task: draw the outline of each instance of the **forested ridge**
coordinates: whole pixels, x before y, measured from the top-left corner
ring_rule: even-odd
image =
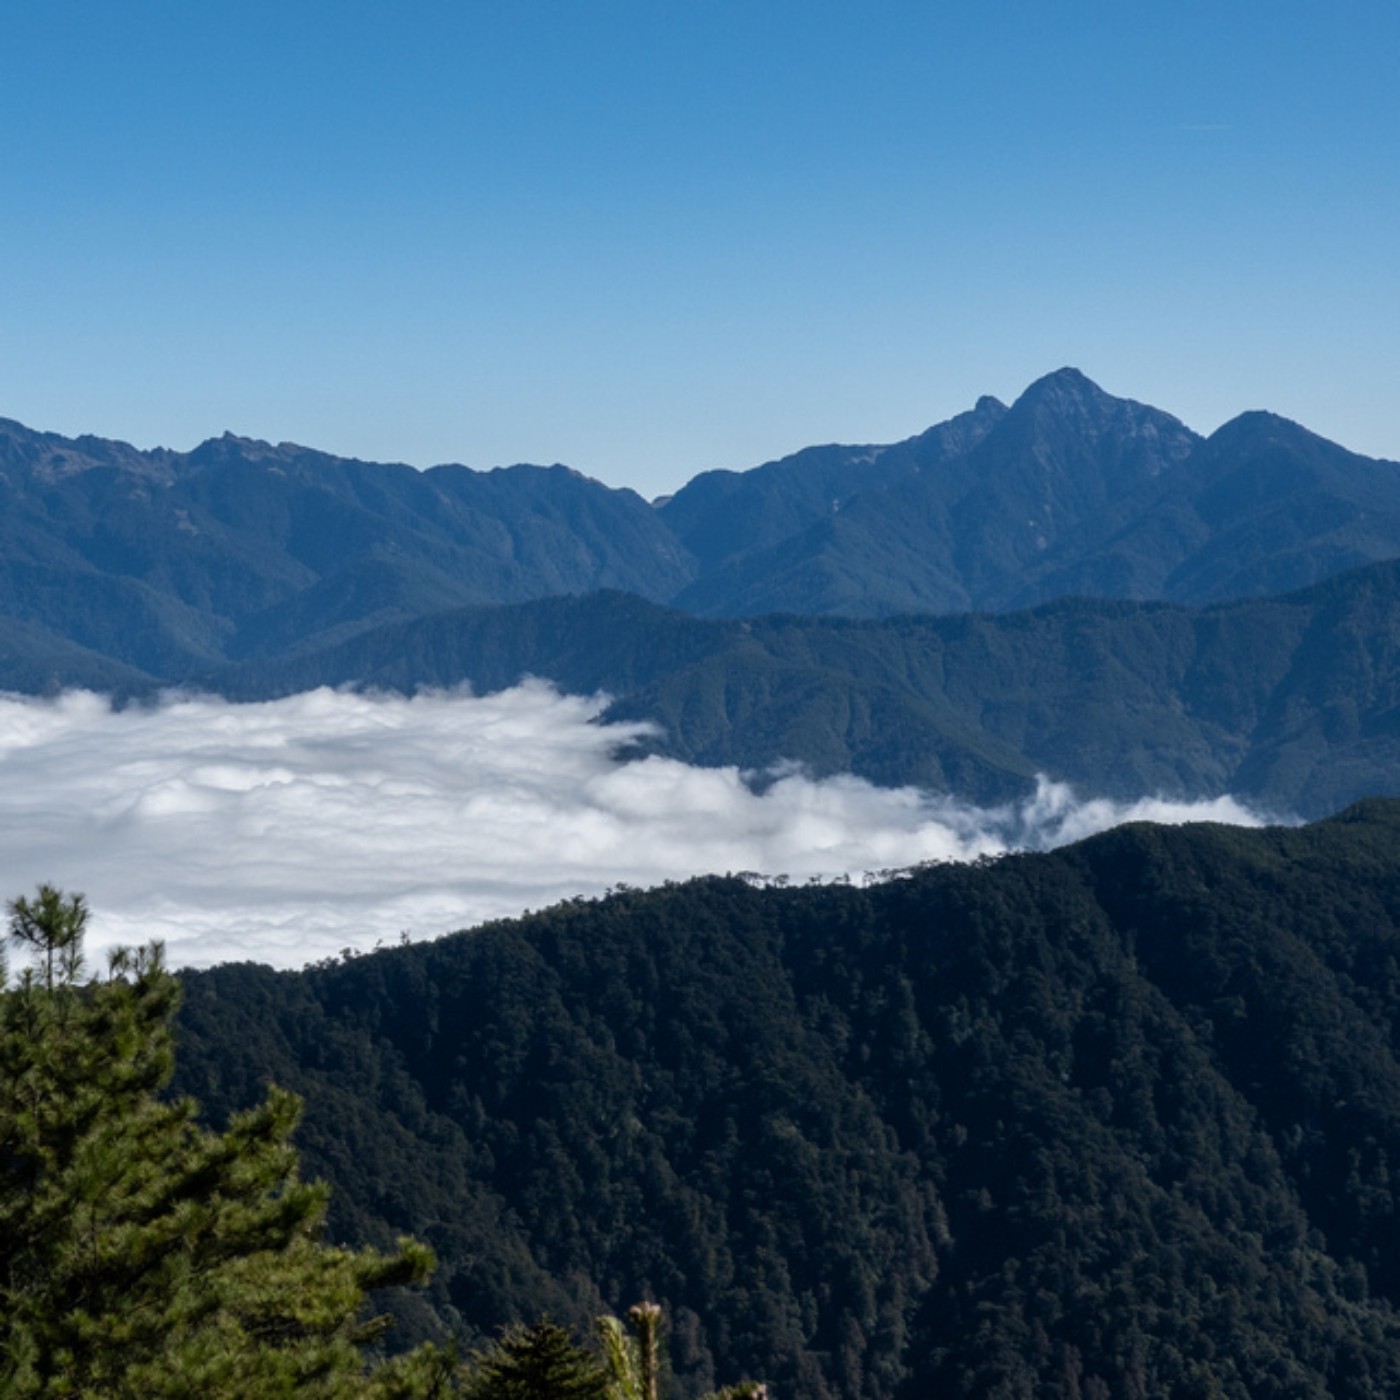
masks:
[[[479,692],[500,690],[530,675],[545,677],[567,692],[613,696],[604,718],[654,722],[650,747],[686,761],[762,770],[780,760],[798,761],[818,775],[853,772],[883,785],[914,784],[987,804],[1027,795],[1038,772],[1092,794],[1132,800],[1149,793],[1194,800],[1232,793],[1275,813],[1321,818],[1362,797],[1392,793],[1400,759],[1400,564],[1392,561],[1353,571],[1290,595],[1196,608],[1160,603],[1066,599],[1021,613],[866,621],[792,616],[721,622],[688,617],[619,593],[542,600],[509,609],[467,609],[372,631],[292,662],[218,673],[212,688],[244,700],[341,684],[400,691],[467,684]]]
[[[1048,1396],[1386,1396],[1400,1392],[1400,1271],[1395,1204],[1400,1151],[1400,804],[1373,801],[1303,829],[1128,826],[1055,853],[924,869],[873,887],[767,888],[725,877],[572,904],[451,937],[285,974],[245,964],[185,975],[177,1087],[199,1097],[214,1120],[259,1099],[269,1078],[306,1096],[303,1161],[332,1184],[331,1233],[344,1241],[382,1243],[405,1231],[433,1245],[440,1266],[426,1293],[399,1306],[404,1341],[455,1329],[470,1337],[545,1311],[571,1323],[651,1296],[671,1317],[677,1395],[694,1395],[731,1375],[765,1376],[779,1397]]]

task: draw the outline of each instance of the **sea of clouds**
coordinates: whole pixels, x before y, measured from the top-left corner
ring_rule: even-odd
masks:
[[[658,757],[626,762],[618,756],[645,727],[596,723],[605,701],[564,696],[541,682],[486,697],[443,691],[410,698],[321,690],[267,703],[235,704],[205,696],[171,696],[155,707],[113,710],[104,697],[75,691],[50,700],[0,695],[0,897],[30,893],[41,880],[86,894],[92,909],[89,949],[163,938],[172,965],[192,967],[245,958],[291,968],[341,951],[428,937],[622,884],[645,886],[707,872],[750,871],[805,880],[1062,844],[1128,820],[1210,820],[1257,826],[1261,817],[1229,797],[1202,803],[1082,801],[1064,786],[1042,782],[1034,798],[1011,807],[979,808],[910,788],[882,789],[850,776],[815,780],[789,770],[756,793],[737,769],[700,768]]]

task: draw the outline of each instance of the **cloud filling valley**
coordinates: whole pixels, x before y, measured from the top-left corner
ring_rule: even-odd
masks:
[[[1062,844],[1127,820],[1260,822],[1260,817],[1230,797],[1202,803],[1080,801],[1064,786],[1044,782],[1027,802],[987,810],[909,788],[883,790],[850,775],[817,780],[785,770],[759,794],[736,768],[700,768],[656,756],[625,762],[617,755],[646,727],[596,723],[605,700],[563,696],[545,683],[531,682],[488,697],[441,691],[410,698],[321,690],[266,703],[236,704],[205,696],[170,696],[157,706],[113,710],[105,697],[74,691],[50,700],[0,695],[0,892],[8,899],[46,881],[86,894],[92,909],[89,950],[162,938],[173,966],[198,966],[245,958],[291,968],[351,948],[429,937],[622,884],[646,886],[703,873],[751,871],[803,880]]]

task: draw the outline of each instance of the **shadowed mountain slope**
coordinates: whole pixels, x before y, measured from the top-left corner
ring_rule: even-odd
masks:
[[[650,506],[633,492],[611,490],[565,468],[518,467],[483,473],[448,466],[425,471],[338,459],[290,445],[277,446],[226,436],[186,454],[137,452],[123,445],[61,440],[0,421],[0,611],[173,682],[216,660],[294,649],[312,636],[328,641],[343,631],[475,601],[500,603],[613,586],[654,598],[670,597],[690,576],[693,566]]]
[[[1069,595],[1201,602],[1281,592],[1363,563],[1400,555],[1400,467],[1356,456],[1270,414],[1245,414],[1204,440],[1165,413],[1106,394],[1077,371],[1062,370],[1033,384],[1008,411],[991,402],[947,426],[963,425],[951,450],[921,455],[922,438],[886,451],[904,468],[896,473],[880,454],[866,470],[874,474],[782,538],[723,560],[677,596],[676,605],[706,615],[751,615],[780,611],[858,616],[1009,609]],[[727,516],[764,508],[766,491],[758,472],[732,482],[723,504]],[[694,511],[686,488],[662,512]],[[701,537],[705,525],[687,517],[688,538]]]
[[[1296,594],[1195,608],[1158,603],[1063,601],[1020,613],[859,621],[784,617],[706,622],[617,594],[546,600],[516,608],[466,610],[364,633],[322,653],[211,675],[211,686],[240,699],[292,693],[318,685],[362,684],[401,691],[466,683],[489,692],[534,674],[575,693],[606,692],[614,698],[606,717],[655,721],[657,750],[691,761],[761,769],[787,758],[822,774],[851,771],[886,785],[913,783],[986,803],[1024,795],[1037,772],[1076,784],[1085,795],[1202,798],[1234,793],[1273,811],[1320,817],[1359,797],[1395,793],[1400,772],[1400,562],[1347,573]]]
[[[1392,1397],[1400,1387],[1400,1251],[1394,1203],[1400,1179],[1400,807],[1374,802],[1306,830],[1126,827],[1057,853],[927,869],[874,888],[760,889],[724,878],[582,902],[457,936],[285,975],[244,965],[187,975],[178,1088],[196,1093],[217,1118],[257,1097],[266,1075],[309,1096],[302,1156],[333,1183],[337,1233],[372,1240],[406,1228],[430,1240],[442,1262],[428,1300],[438,1320],[480,1331],[545,1308],[571,1320],[648,1295],[674,1319],[678,1395],[692,1396],[723,1372],[765,1375],[778,1395],[818,1400],[912,1400],[916,1396]]]

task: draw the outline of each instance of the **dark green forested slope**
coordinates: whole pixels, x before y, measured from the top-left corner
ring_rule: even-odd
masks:
[[[570,904],[527,919],[288,975],[240,965],[187,976],[179,1080],[218,1116],[254,1098],[268,1075],[308,1096],[303,1157],[334,1183],[338,1231],[365,1239],[406,1228],[433,1243],[443,1262],[427,1301],[441,1319],[476,1330],[545,1309],[568,1319],[651,1294],[673,1317],[679,1393],[692,1394],[719,1374],[765,1374],[780,1397],[1077,1396],[1383,1397],[1400,1392],[1400,1254],[1395,1207],[1400,1154],[1400,803],[1371,803],[1304,830],[1126,827],[1057,853],[927,870],[875,888],[758,889],[724,878]]]
[[[656,721],[659,749],[686,760],[761,768],[786,757],[823,774],[851,771],[885,784],[915,783],[987,803],[1026,792],[1037,771],[1080,785],[1085,795],[1209,797],[1232,791],[1272,810],[1317,817],[1365,796],[1394,794],[1400,777],[1400,562],[1359,569],[1291,595],[1194,608],[1168,604],[1069,600],[1016,614],[902,618],[876,622],[797,617],[705,622],[620,594],[544,600],[518,608],[465,610],[369,632],[319,654],[213,676],[214,687],[242,699],[290,693],[316,685],[358,683],[404,690],[468,681],[479,690],[497,690],[533,673],[574,692],[606,691],[617,698],[608,717]]]

